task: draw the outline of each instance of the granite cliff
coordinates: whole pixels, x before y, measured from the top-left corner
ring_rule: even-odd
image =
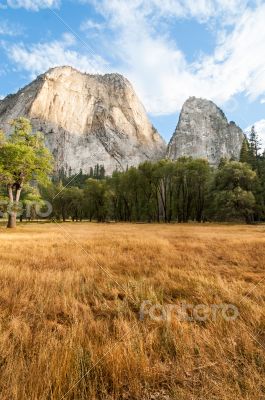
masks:
[[[104,165],[107,174],[111,174],[115,170],[124,170],[130,166],[135,166],[146,160],[154,161],[167,157],[174,160],[182,156],[188,156],[207,159],[211,165],[217,166],[221,158],[234,158],[238,160],[244,135],[241,129],[233,122],[229,122],[221,109],[211,101],[191,96],[184,104],[181,111],[178,124],[166,150],[166,144],[150,122],[144,108],[137,97],[130,82],[120,74],[91,75],[82,73],[70,67],[57,67],[50,70],[22,89],[18,93],[8,96],[0,102],[0,127],[6,132],[10,132],[10,121],[20,116],[24,116],[30,119],[35,130],[43,131],[47,145],[54,155],[57,172],[62,168],[68,173],[77,173],[81,169],[86,173],[97,164]]]
[[[194,97],[190,97],[184,104],[181,111],[178,124],[168,146],[167,157],[174,160],[182,156],[191,156],[194,158],[206,158],[212,166],[217,166],[221,158],[229,158],[239,159],[240,152],[244,135],[241,129],[233,122],[229,122],[222,110],[215,105],[212,101]]]
[[[57,170],[64,168],[65,171],[75,173],[81,169],[85,172],[89,172],[90,168],[98,164],[104,165],[107,175],[116,169],[123,170],[129,166],[136,165],[145,160],[157,160],[164,157],[166,152],[166,144],[151,124],[142,105],[136,95],[129,81],[119,74],[94,75],[84,74],[70,67],[58,67],[50,70],[22,89],[16,94],[7,96],[4,100],[0,101],[0,127],[10,133],[9,121],[20,116],[28,117],[31,121],[34,129],[42,131],[45,136],[46,143],[54,156]]]

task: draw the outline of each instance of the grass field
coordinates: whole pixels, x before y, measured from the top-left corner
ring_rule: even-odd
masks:
[[[1,225],[0,230],[0,400],[93,399],[160,400],[214,400],[265,399],[265,290],[265,226],[199,225],[149,225],[68,223],[67,224],[23,224],[14,231],[8,231]],[[208,305],[233,304],[240,313],[235,320],[226,320],[221,312],[206,319],[194,319],[193,307],[199,304]],[[187,303],[189,319],[174,316],[170,319],[152,318],[147,309],[154,304],[177,305]],[[147,300],[144,317],[139,320],[139,312]],[[160,316],[158,307],[155,316]]]

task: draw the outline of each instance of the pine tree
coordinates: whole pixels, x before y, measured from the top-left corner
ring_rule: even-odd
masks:
[[[99,178],[99,164],[96,164],[94,168],[94,178],[97,179]]]
[[[218,167],[218,169],[221,169],[228,161],[226,158],[222,157],[221,157]]]
[[[252,126],[249,138],[249,162],[253,169],[256,170],[258,169],[259,153],[259,152],[261,148],[261,143],[259,138],[258,135],[255,130],[255,126]]]
[[[104,179],[105,177],[105,170],[104,165],[100,165],[99,176],[100,179]]]
[[[249,163],[250,159],[249,158],[250,149],[248,140],[246,136],[245,137],[242,144],[240,155],[240,159],[239,161],[243,163]]]

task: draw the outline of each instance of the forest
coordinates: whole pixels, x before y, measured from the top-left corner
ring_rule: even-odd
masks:
[[[217,169],[211,167],[207,160],[182,157],[175,161],[166,159],[155,162],[146,161],[137,167],[131,167],[124,171],[116,171],[110,176],[105,176],[104,165],[86,168],[90,173],[67,174],[62,169],[55,175],[52,158],[44,144],[44,139],[40,133],[32,133],[32,128],[29,121],[22,117],[12,122],[14,132],[9,138],[2,132],[0,136],[0,206],[1,216],[9,215],[9,226],[13,226],[16,218],[31,220],[46,218],[62,221],[70,220],[75,221],[85,220],[103,222],[113,221],[136,222],[174,222],[185,223],[191,221],[204,222],[216,221],[225,221],[253,223],[265,221],[265,153],[261,152],[260,140],[253,126],[249,137],[243,140],[239,161],[222,159]]]

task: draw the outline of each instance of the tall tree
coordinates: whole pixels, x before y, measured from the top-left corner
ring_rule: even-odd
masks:
[[[252,126],[251,131],[249,137],[249,162],[252,167],[254,170],[258,170],[259,164],[259,152],[261,148],[261,142],[257,133],[255,129],[255,126]]]
[[[156,165],[156,170],[155,175],[157,184],[156,184],[159,197],[159,201],[162,207],[164,222],[171,222],[173,210],[173,202],[174,184],[173,186],[174,180],[174,163],[169,160],[160,160]]]
[[[225,220],[241,218],[244,217],[247,223],[252,222],[255,208],[255,198],[252,191],[254,187],[257,177],[255,172],[245,163],[232,161],[226,163],[223,167],[217,171],[214,182],[213,199],[215,207],[215,215],[218,219]]]
[[[104,180],[98,180],[89,178],[86,183],[84,190],[84,200],[87,207],[87,213],[90,214],[90,218],[91,220],[94,216],[98,222],[104,222],[107,216],[109,207],[108,206],[109,200],[106,181]]]
[[[160,218],[159,207],[159,197],[157,191],[157,176],[156,172],[157,168],[157,165],[149,161],[145,161],[144,163],[140,164],[138,168],[139,174],[139,180],[141,203],[141,217],[145,219],[149,222],[153,220],[159,222]]]
[[[243,163],[250,163],[250,148],[248,140],[246,136],[245,136],[243,140],[241,149],[240,153],[240,157],[239,161]]]
[[[32,134],[32,128],[29,120],[21,117],[12,122],[13,132],[8,139],[5,135],[1,134],[0,147],[0,177],[2,182],[6,185],[9,202],[8,228],[14,228],[16,224],[17,211],[23,186],[30,181],[41,181],[45,180],[52,169],[52,157],[45,145],[43,136],[38,132]]]

